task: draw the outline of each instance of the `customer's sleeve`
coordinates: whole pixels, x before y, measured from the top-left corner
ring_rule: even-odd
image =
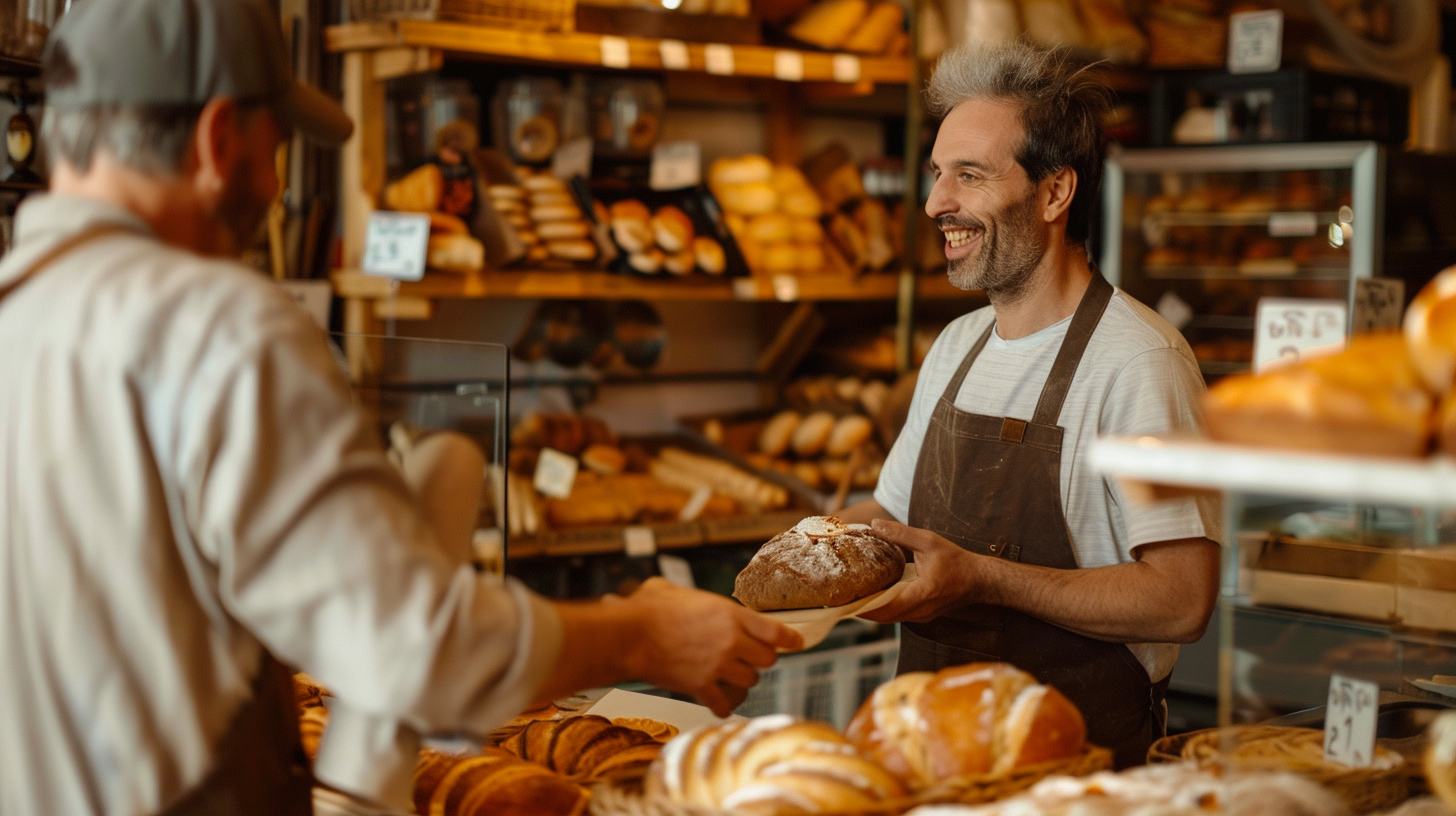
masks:
[[[275,656],[315,676],[358,710],[396,718],[422,733],[459,732],[483,734],[523,709],[554,664],[560,645],[560,622],[552,607],[514,582],[479,576],[467,565],[452,564],[435,546],[403,480],[387,462],[364,411],[357,407],[322,335],[291,303],[272,305],[247,337],[219,345],[188,379],[181,404],[175,466],[186,523],[197,548],[216,569],[212,586],[225,610],[244,624]]]
[[[1202,377],[1190,355],[1177,348],[1157,348],[1142,352],[1132,358],[1117,375],[1101,412],[1100,431],[1103,436],[1189,435],[1198,433],[1201,427],[1201,403],[1205,389]],[[1180,498],[1147,504],[1131,501],[1114,478],[1107,478],[1107,487],[1121,512],[1125,534],[1119,537],[1126,549],[1123,555],[1130,558],[1133,550],[1142,545],[1164,541],[1204,537],[1218,540],[1220,533],[1220,503],[1214,495]]]

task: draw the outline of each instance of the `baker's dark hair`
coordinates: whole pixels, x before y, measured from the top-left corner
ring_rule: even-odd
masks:
[[[1067,242],[1084,245],[1090,235],[1102,177],[1107,141],[1101,125],[1111,103],[1111,89],[1071,59],[1067,48],[1044,48],[1019,41],[1004,44],[960,46],[943,54],[926,89],[930,112],[942,116],[964,101],[975,99],[1007,100],[1020,106],[1025,137],[1015,157],[1034,184],[1067,166],[1077,174],[1077,187],[1068,211]]]

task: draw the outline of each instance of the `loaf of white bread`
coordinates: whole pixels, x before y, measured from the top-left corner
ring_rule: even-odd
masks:
[[[845,737],[826,724],[779,714],[706,726],[685,733],[670,741],[650,770],[645,787],[649,798],[665,799],[678,804],[728,810],[749,816],[777,814],[852,813],[904,796],[904,788],[896,778],[858,752]]]
[[[948,779],[966,777],[1003,776],[1019,768],[1074,757],[1083,751],[1087,731],[1082,715],[1074,705],[1052,687],[1037,683],[1034,677],[1006,663],[972,663],[935,672],[908,672],[879,687],[862,705],[847,729],[847,737],[865,754],[894,774],[911,790],[919,790]]]

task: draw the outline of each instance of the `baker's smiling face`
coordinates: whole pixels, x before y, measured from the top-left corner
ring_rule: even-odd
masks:
[[[1019,108],[1014,102],[975,98],[957,104],[945,117],[932,150],[931,167],[935,180],[926,205],[926,212],[936,220],[944,236],[950,283],[962,289],[981,289],[994,298],[1013,299],[1024,291],[1046,249],[1049,238],[1046,224],[1040,216],[1039,191],[1015,157],[1026,136]]]

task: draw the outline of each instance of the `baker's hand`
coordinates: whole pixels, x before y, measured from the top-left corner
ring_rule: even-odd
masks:
[[[778,649],[795,650],[803,648],[800,634],[766,617],[709,592],[679,587],[659,578],[651,578],[621,603],[633,605],[641,631],[634,649],[627,659],[633,675],[663,688],[689,694],[720,716],[730,715],[748,689],[758,682],[758,670],[774,665]],[[724,686],[738,688],[739,692],[725,693]]]
[[[862,614],[864,618],[878,622],[926,622],[971,602],[977,587],[975,571],[977,557],[937,534],[927,530],[907,526],[894,521],[879,519],[872,524],[874,534],[884,540],[898,545],[913,554],[917,575],[894,600],[882,607]]]

